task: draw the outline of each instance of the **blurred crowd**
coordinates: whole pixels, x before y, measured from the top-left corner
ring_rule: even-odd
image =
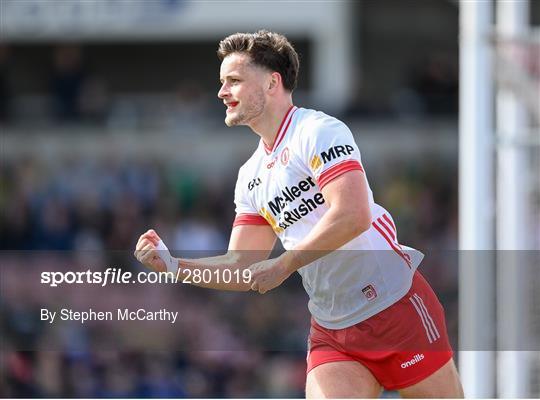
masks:
[[[151,87],[140,90],[141,83],[139,79],[129,81],[123,86],[118,84],[111,88],[109,76],[123,72],[115,70],[115,66],[108,66],[105,71],[101,71],[85,56],[83,47],[75,44],[43,47],[39,65],[25,65],[23,60],[32,61],[28,53],[23,52],[24,47],[13,47],[0,43],[0,126],[16,127],[25,126],[43,127],[76,126],[107,127],[112,129],[123,128],[140,128],[146,126],[175,129],[181,125],[184,129],[194,118],[201,117],[216,109],[219,105],[214,93],[210,96],[193,80],[179,80],[175,77],[171,77],[169,87],[165,90],[161,87]],[[17,63],[15,58],[17,54],[22,59]],[[146,72],[155,74],[154,69]]]
[[[85,55],[84,46],[75,44],[46,47],[40,60],[40,69],[21,69],[21,64],[15,63],[15,55],[22,50],[0,43],[0,125],[24,125],[53,126],[60,124],[79,124],[113,127],[135,127],[145,124],[176,127],[191,123],[195,118],[211,115],[216,110],[221,111],[216,97],[218,86],[211,86],[215,92],[208,92],[207,76],[188,80],[171,75],[169,87],[165,89],[156,82],[141,90],[139,80],[112,86],[110,80],[118,73],[117,66],[97,67],[96,62]],[[457,115],[458,95],[458,79],[457,68],[449,54],[443,52],[429,54],[401,71],[399,83],[390,93],[377,99],[360,86],[353,94],[354,100],[344,112],[348,116],[399,118],[449,117],[453,118]],[[155,70],[149,69],[146,73],[155,74]],[[299,92],[305,91],[306,87],[300,87]]]
[[[211,181],[197,176],[188,169],[177,169],[173,166],[149,160],[120,161],[116,160],[103,161],[74,159],[59,163],[53,163],[32,159],[5,162],[0,172],[2,216],[1,248],[7,250],[129,250],[134,248],[138,233],[150,226],[156,227],[169,242],[172,250],[225,250],[234,215],[233,193],[235,182],[233,173],[228,181]],[[420,169],[414,162],[391,166],[392,176],[382,179],[384,185],[376,180],[371,182],[377,202],[389,209],[396,216],[401,237],[406,238],[406,242],[419,248],[438,249],[455,249],[457,234],[457,200],[456,193],[457,179],[447,174],[446,165],[430,161]]]
[[[73,286],[51,289],[38,284],[38,270],[57,270],[66,264],[73,265],[76,261],[67,254],[51,256],[41,253],[35,256],[3,257],[2,336],[2,384],[0,394],[4,397],[227,397],[302,397],[305,374],[305,348],[309,321],[305,296],[298,282],[268,297],[250,293],[228,293],[204,290],[183,285],[145,285],[106,287]],[[57,321],[53,324],[39,321],[40,309],[59,310],[63,307],[86,311],[90,305],[95,310],[112,310],[119,307],[178,310],[181,316],[174,325],[164,322],[88,322],[84,325]],[[96,252],[89,256],[95,261]]]
[[[120,398],[132,397],[139,398],[155,397],[164,398],[193,397],[198,398],[228,397],[239,398],[248,397],[252,398],[272,396],[277,397],[302,397],[304,381],[304,356],[279,357],[257,353],[233,353],[234,357],[212,353],[128,352],[114,352],[98,351],[93,353],[73,354],[55,352],[11,353],[6,356],[4,362],[9,372],[6,390],[2,395],[10,397],[42,397],[57,396],[93,398],[97,397]]]
[[[59,164],[49,165],[38,160],[28,159],[4,165],[0,178],[5,189],[1,201],[3,210],[2,225],[8,229],[2,230],[2,248],[22,250],[93,250],[97,249],[120,250],[134,249],[136,234],[151,225],[160,229],[164,237],[170,238],[171,249],[208,250],[218,250],[226,248],[226,240],[233,218],[232,193],[234,182],[222,187],[208,186],[185,171],[176,171],[169,166],[158,165],[149,161],[120,162],[113,160],[106,162],[71,160]],[[219,203],[227,197],[231,206],[222,211]]]

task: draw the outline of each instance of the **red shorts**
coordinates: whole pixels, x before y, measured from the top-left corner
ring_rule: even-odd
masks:
[[[443,308],[432,289],[420,273],[416,271],[411,288],[405,296],[389,307],[375,315],[353,326],[336,330],[326,329],[312,320],[308,346],[307,371],[326,363],[338,361],[356,361],[368,368],[382,386],[388,390],[400,389],[416,384],[432,374],[449,361],[454,356],[448,340]]]

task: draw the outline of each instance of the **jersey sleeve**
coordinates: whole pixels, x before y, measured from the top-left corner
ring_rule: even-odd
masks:
[[[309,124],[304,132],[302,132],[301,157],[312,173],[320,189],[321,189],[328,183],[339,176],[351,170],[357,170],[364,171],[361,161],[360,152],[351,132],[345,124],[336,119],[330,119]]]
[[[258,212],[255,207],[251,203],[247,194],[249,182],[242,178],[242,170],[240,170],[236,184],[234,198],[236,215],[233,223],[233,227],[241,225],[267,225],[268,223]]]

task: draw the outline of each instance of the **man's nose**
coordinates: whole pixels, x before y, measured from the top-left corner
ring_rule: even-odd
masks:
[[[226,84],[223,84],[218,92],[218,98],[222,99],[228,96],[229,94],[229,90]]]

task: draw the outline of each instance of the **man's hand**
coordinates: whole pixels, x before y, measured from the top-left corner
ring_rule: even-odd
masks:
[[[150,229],[139,238],[134,255],[137,259],[140,262],[147,267],[157,272],[167,272],[167,265],[160,256],[160,252],[156,249],[160,240],[160,238],[154,230]]]
[[[269,259],[252,265],[248,268],[251,272],[251,290],[257,291],[262,294],[266,293],[268,291],[273,289],[278,286],[291,275],[288,264],[282,257],[279,257],[274,259]]]

